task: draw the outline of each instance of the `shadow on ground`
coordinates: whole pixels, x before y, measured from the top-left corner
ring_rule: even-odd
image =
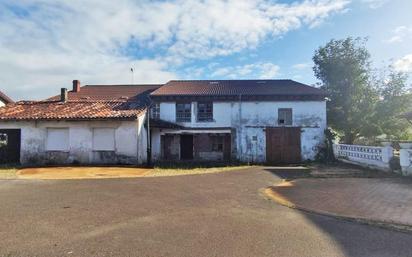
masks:
[[[290,209],[299,213],[310,223],[324,234],[336,245],[341,249],[343,256],[357,257],[370,256],[412,256],[412,248],[409,246],[412,241],[412,233],[403,228],[395,226],[391,228],[377,224],[373,225],[363,222],[325,215],[297,209]],[[332,165],[314,164],[307,167],[266,167],[263,169],[279,179],[290,180],[305,178],[319,179],[332,178],[345,178],[360,179],[371,178],[378,179],[399,178],[398,174],[393,174],[374,170],[364,169],[352,165],[336,163]],[[295,203],[292,200],[283,195],[279,195],[281,201],[289,202],[292,207]],[[324,192],[326,199],[318,198],[319,203],[324,201],[329,197],[336,197],[338,203],[340,195],[329,195]],[[288,182],[280,184],[280,189],[284,188],[286,191],[289,186],[293,186],[293,182]],[[289,204],[282,203],[283,208],[288,208]],[[336,256],[330,253],[325,252],[325,256]],[[404,185],[406,182],[399,181]],[[316,191],[317,187],[312,189]],[[302,195],[303,199],[306,196]]]

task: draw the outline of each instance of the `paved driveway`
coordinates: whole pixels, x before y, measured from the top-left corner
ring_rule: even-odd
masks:
[[[301,212],[284,207],[264,198],[260,189],[279,182],[279,178],[265,169],[253,168],[253,169],[212,174],[187,176],[131,179],[38,181],[34,180],[0,180],[0,256],[300,256],[412,256],[412,235]]]

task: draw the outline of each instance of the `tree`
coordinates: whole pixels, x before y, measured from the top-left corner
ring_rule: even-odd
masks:
[[[376,105],[374,116],[374,120],[379,127],[381,132],[386,135],[389,139],[408,139],[411,137],[409,129],[410,124],[404,119],[399,117],[401,114],[409,110],[412,106],[412,97],[408,90],[407,82],[408,78],[407,74],[395,71],[391,66],[388,69],[384,71],[380,78],[376,80],[375,84],[378,86],[380,98]]]
[[[328,94],[330,99],[327,103],[328,119],[328,123],[336,130],[344,134],[344,143],[351,144],[363,132],[369,132],[378,133],[378,128],[371,121],[373,118],[375,104],[378,99],[378,91],[373,88],[370,83],[370,55],[365,46],[366,39],[348,37],[350,38],[339,40],[332,40],[322,47],[316,50],[313,60],[315,64],[314,69],[315,75],[322,83],[322,87]]]

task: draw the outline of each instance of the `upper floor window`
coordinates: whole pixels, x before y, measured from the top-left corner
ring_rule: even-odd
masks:
[[[278,125],[285,126],[291,126],[292,124],[292,108],[279,108],[278,111]]]
[[[160,103],[155,103],[151,106],[150,111],[150,118],[158,120],[159,118],[160,120]]]
[[[198,102],[197,116],[197,120],[200,122],[204,122],[213,121],[213,103],[211,102]]]
[[[190,102],[188,103],[176,103],[176,121],[179,122],[191,122],[191,104]]]

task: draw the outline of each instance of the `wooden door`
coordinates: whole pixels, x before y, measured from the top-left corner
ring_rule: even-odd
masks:
[[[266,128],[266,159],[267,163],[274,164],[282,164],[299,163],[301,160],[301,141],[300,139],[301,135],[300,128],[294,127],[277,127],[275,128]]]

